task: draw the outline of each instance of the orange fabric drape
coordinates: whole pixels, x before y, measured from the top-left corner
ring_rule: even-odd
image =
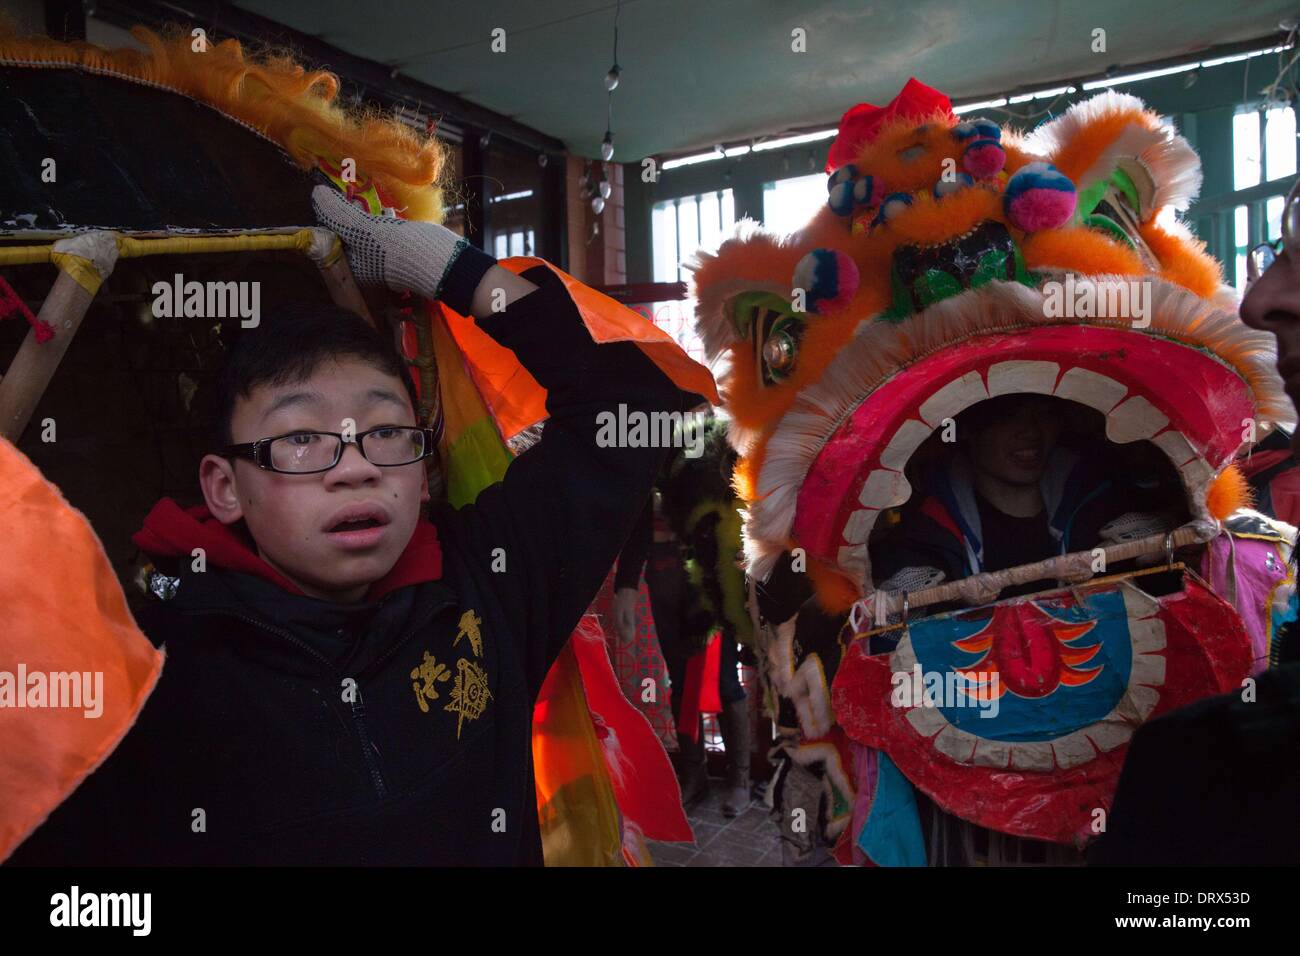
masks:
[[[96,535],[87,521],[15,446],[0,437],[0,639],[0,861],[6,858],[111,752],[130,727],[161,672],[164,657],[137,628],[116,577]],[[17,706],[19,694],[25,704],[37,701],[36,684],[45,682],[44,707]]]

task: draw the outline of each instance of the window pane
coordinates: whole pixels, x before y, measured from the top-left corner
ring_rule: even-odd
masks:
[[[1294,110],[1290,107],[1268,109],[1265,130],[1265,152],[1266,177],[1269,181],[1296,174],[1296,127]]]
[[[1266,217],[1267,239],[1272,240],[1280,238],[1281,234],[1281,217],[1284,206],[1284,196],[1275,196],[1269,198],[1266,203]]]
[[[678,231],[679,269],[673,280],[680,279],[680,262],[689,259],[699,247],[699,224],[696,197],[682,197],[678,207]]]
[[[506,235],[498,233],[494,238],[494,257],[498,259],[505,258],[509,255],[508,248],[508,239]]]
[[[523,254],[524,248],[524,233],[521,231],[516,231],[509,234],[509,254],[512,256],[518,256]]]
[[[701,250],[714,252],[725,238],[731,236],[735,223],[734,196],[731,189],[655,203],[651,211],[653,278],[655,282],[675,282],[682,278],[678,266]]]
[[[499,237],[504,236],[508,250],[521,249],[522,235],[532,228],[543,247],[539,254],[546,259],[558,254],[560,230],[556,214],[560,208],[555,199],[553,170],[539,166],[537,150],[519,145],[498,137],[492,137],[484,155],[484,178],[467,185],[469,191],[480,193],[485,203],[485,248],[496,250]],[[520,240],[512,238],[517,232]]]
[[[677,245],[675,211],[673,201],[655,203],[652,209],[653,278],[654,282],[668,282],[677,281]]]
[[[715,249],[721,242],[720,203],[716,192],[709,192],[699,197],[700,207],[700,221],[701,227],[700,244],[702,248]]]
[[[826,178],[825,174],[816,174],[785,179],[764,185],[763,206],[763,220],[765,227],[779,233],[792,233],[804,227],[821,204],[826,202]]]
[[[1244,290],[1246,282],[1246,251],[1250,242],[1249,231],[1249,217],[1247,207],[1243,205],[1235,208],[1234,213],[1234,244],[1236,252],[1235,259],[1235,284],[1238,290]]]
[[[1260,181],[1259,128],[1259,112],[1250,112],[1233,115],[1234,191],[1257,185]]]

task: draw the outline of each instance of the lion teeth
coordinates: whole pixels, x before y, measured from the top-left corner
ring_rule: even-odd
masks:
[[[931,429],[923,422],[916,419],[907,419],[889,442],[879,459],[882,467],[901,472],[915,451],[931,433]]]
[[[1101,752],[1108,752],[1128,742],[1131,738],[1134,731],[1133,727],[1116,718],[1110,717],[1077,733],[1085,734]]]
[[[1096,758],[1096,750],[1086,736],[1076,733],[1072,733],[1051,742],[1056,764],[1060,769],[1069,769],[1086,763]]]
[[[1130,619],[1129,624],[1130,639],[1134,652],[1140,655],[1163,650],[1166,645],[1165,631],[1162,623],[1157,618],[1150,618],[1139,620]]]
[[[1133,657],[1132,666],[1132,679],[1139,683],[1155,687],[1163,686],[1166,674],[1166,660],[1161,654],[1138,654]]]
[[[988,369],[988,396],[993,397],[1005,394],[1033,393],[1051,395],[1061,368],[1056,362],[1016,360],[999,363]]]
[[[1138,440],[1150,439],[1169,424],[1168,418],[1143,396],[1135,395],[1124,401],[1107,413],[1106,434],[1110,441],[1121,444]]]
[[[1196,457],[1197,453],[1185,436],[1179,430],[1170,429],[1161,433],[1151,440],[1161,450],[1176,467],[1180,467]]]
[[[866,543],[877,518],[881,512],[877,509],[858,509],[851,514],[843,532],[844,539],[851,544],[861,544]]]
[[[1012,769],[1039,772],[1050,772],[1054,765],[1054,757],[1050,745],[1019,744],[1012,747],[1011,758]]]
[[[1204,501],[1206,488],[1215,477],[1213,470],[1204,459],[1198,457],[1181,465],[1178,470],[1185,488],[1193,501]]]
[[[944,421],[970,406],[989,397],[984,381],[979,372],[972,371],[948,383],[932,395],[920,406],[919,413],[921,417],[932,429],[940,426]]]
[[[906,718],[921,737],[929,738],[933,737],[949,725],[938,709],[925,706],[917,706],[907,711]]]
[[[905,503],[911,495],[911,488],[903,472],[884,469],[875,469],[867,477],[859,495],[859,503],[866,507],[881,510]]]
[[[1109,412],[1115,407],[1128,391],[1126,386],[1111,378],[1081,367],[1076,367],[1068,370],[1062,377],[1053,394],[1059,398],[1075,401],[1096,409],[1104,414]]]

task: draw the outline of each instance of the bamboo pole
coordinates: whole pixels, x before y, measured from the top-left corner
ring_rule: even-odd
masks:
[[[957,581],[947,582],[914,592],[878,592],[877,600],[883,602],[885,614],[902,612],[905,601],[908,611],[928,606],[963,599],[970,593],[990,592],[995,595],[1007,587],[1045,579],[1055,579],[1077,584],[1092,578],[1092,564],[1096,556],[1093,550],[1060,555],[1037,562],[999,571],[980,573]],[[1146,555],[1172,551],[1188,545],[1201,543],[1213,536],[1213,528],[1198,524],[1188,524],[1166,534],[1155,534],[1136,540],[1101,548],[1107,565]]]
[[[333,302],[337,305],[358,313],[373,327],[378,327],[376,321],[370,312],[360,288],[355,279],[345,256],[339,255],[327,264],[319,266],[321,276]]]
[[[40,399],[64,356],[94,297],[67,272],[60,270],[54,284],[41,307],[38,319],[49,323],[55,330],[55,336],[44,343],[37,343],[35,329],[30,329],[0,384],[0,433],[16,444],[27,425]]]

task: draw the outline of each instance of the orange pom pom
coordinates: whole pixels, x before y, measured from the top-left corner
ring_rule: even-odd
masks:
[[[1251,508],[1254,503],[1254,493],[1246,478],[1235,462],[1228,465],[1212,482],[1207,492],[1206,504],[1209,512],[1217,520],[1222,521],[1229,515],[1240,508]]]

